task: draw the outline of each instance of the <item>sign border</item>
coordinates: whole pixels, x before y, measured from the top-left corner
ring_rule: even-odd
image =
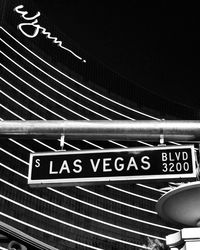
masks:
[[[196,178],[196,173],[195,152],[194,145],[180,145],[178,146],[165,146],[145,147],[141,147],[121,148],[109,149],[79,150],[66,151],[46,152],[30,153],[29,165],[28,180],[28,184],[33,187],[57,186],[65,186],[88,185],[92,185],[96,184],[105,183],[103,184],[114,182],[135,181],[141,181],[139,182],[145,181],[158,180],[156,181],[163,180],[175,180],[182,181],[186,179],[192,179]],[[31,179],[32,169],[32,161],[34,156],[63,155],[83,154],[106,153],[122,152],[137,151],[156,151],[162,149],[182,149],[180,148],[187,149],[191,149],[192,158],[193,172],[188,174],[177,174],[149,175],[127,176],[113,176],[101,177],[73,178],[57,179],[59,178],[51,179],[41,179],[33,180]]]

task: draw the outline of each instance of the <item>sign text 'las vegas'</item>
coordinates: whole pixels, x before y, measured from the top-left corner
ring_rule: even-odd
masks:
[[[196,177],[195,168],[195,157],[194,148],[191,144],[184,146],[169,146],[145,147],[122,149],[91,150],[71,151],[46,152],[40,153],[34,153],[30,155],[30,161],[28,183],[33,186],[69,185],[85,185],[121,181],[139,181],[162,180],[162,179],[169,180],[176,179],[180,181],[184,179],[191,179]]]

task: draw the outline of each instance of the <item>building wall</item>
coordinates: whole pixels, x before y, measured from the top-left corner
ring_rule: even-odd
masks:
[[[60,150],[60,137],[56,140],[13,138],[1,138],[0,159],[0,220],[43,242],[59,249],[146,249],[147,239],[157,239],[165,243],[165,236],[179,230],[176,225],[170,225],[159,218],[155,210],[156,201],[165,193],[159,189],[168,183],[155,183],[151,182],[139,183],[115,183],[111,185],[100,185],[60,187],[31,188],[27,183],[30,153]],[[28,21],[12,10],[22,2],[20,1],[2,1],[1,26],[1,58],[2,62],[0,84],[0,121],[9,120],[111,120],[157,119],[180,116],[184,118],[185,112],[184,107],[174,106],[157,97],[152,99],[151,95],[133,86],[129,94],[129,83],[110,72],[81,50],[79,46],[68,39],[47,21],[42,15],[38,17],[39,26],[46,28],[52,35],[63,41],[63,45],[87,59],[88,62],[84,63],[69,53],[52,43],[52,40],[39,33],[35,38],[28,38],[18,29],[16,25]],[[155,146],[159,143],[148,143],[140,141],[123,141],[117,142],[111,141],[73,141],[66,139],[64,150],[74,150]],[[34,16],[38,9],[29,1],[24,1],[24,10],[28,11],[27,17]],[[190,111],[191,117],[198,117],[197,113]],[[127,97],[130,93],[135,97],[132,101]],[[113,82],[117,83],[120,88],[113,88]],[[148,98],[151,99],[150,106],[146,105]],[[125,90],[120,93],[122,86],[126,86]]]

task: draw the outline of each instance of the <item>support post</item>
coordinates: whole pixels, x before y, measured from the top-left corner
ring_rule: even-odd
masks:
[[[169,246],[170,250],[199,250],[200,248],[200,228],[185,228],[183,229],[182,229],[178,232],[167,236],[166,239],[166,244]]]
[[[166,236],[166,244],[169,246],[170,250],[200,250],[200,209],[199,211],[200,203],[200,199],[199,195],[200,191],[200,181],[196,181],[180,185],[179,187],[175,188],[168,192],[163,195],[158,201],[156,205],[157,210],[159,215],[164,219],[172,223],[178,224],[182,226],[184,225],[187,227],[182,229],[176,233]]]

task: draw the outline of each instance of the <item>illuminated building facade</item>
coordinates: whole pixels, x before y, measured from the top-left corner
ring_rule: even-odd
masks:
[[[96,62],[93,58],[83,51],[63,34],[57,31],[55,27],[48,24],[48,19],[38,12],[37,6],[28,1],[2,0],[0,4],[1,15],[0,40],[1,51],[0,90],[0,121],[9,120],[114,120],[139,120],[170,118],[185,118],[187,112],[187,118],[196,119],[197,115],[194,111],[168,102],[143,91],[136,87],[130,90],[130,86],[128,82]],[[178,231],[178,226],[170,225],[159,218],[155,210],[155,205],[160,196],[165,193],[160,188],[166,186],[166,183],[157,183],[153,182],[137,183],[128,182],[100,185],[31,188],[27,183],[30,152],[55,152],[60,150],[60,137],[56,140],[32,138],[32,139],[1,138],[0,157],[0,249],[7,248],[18,242],[28,249],[136,249],[147,249],[148,239],[165,243],[165,236]],[[65,138],[64,150],[99,149],[156,146],[159,142],[154,144],[141,141],[90,141],[86,140],[74,141]]]

